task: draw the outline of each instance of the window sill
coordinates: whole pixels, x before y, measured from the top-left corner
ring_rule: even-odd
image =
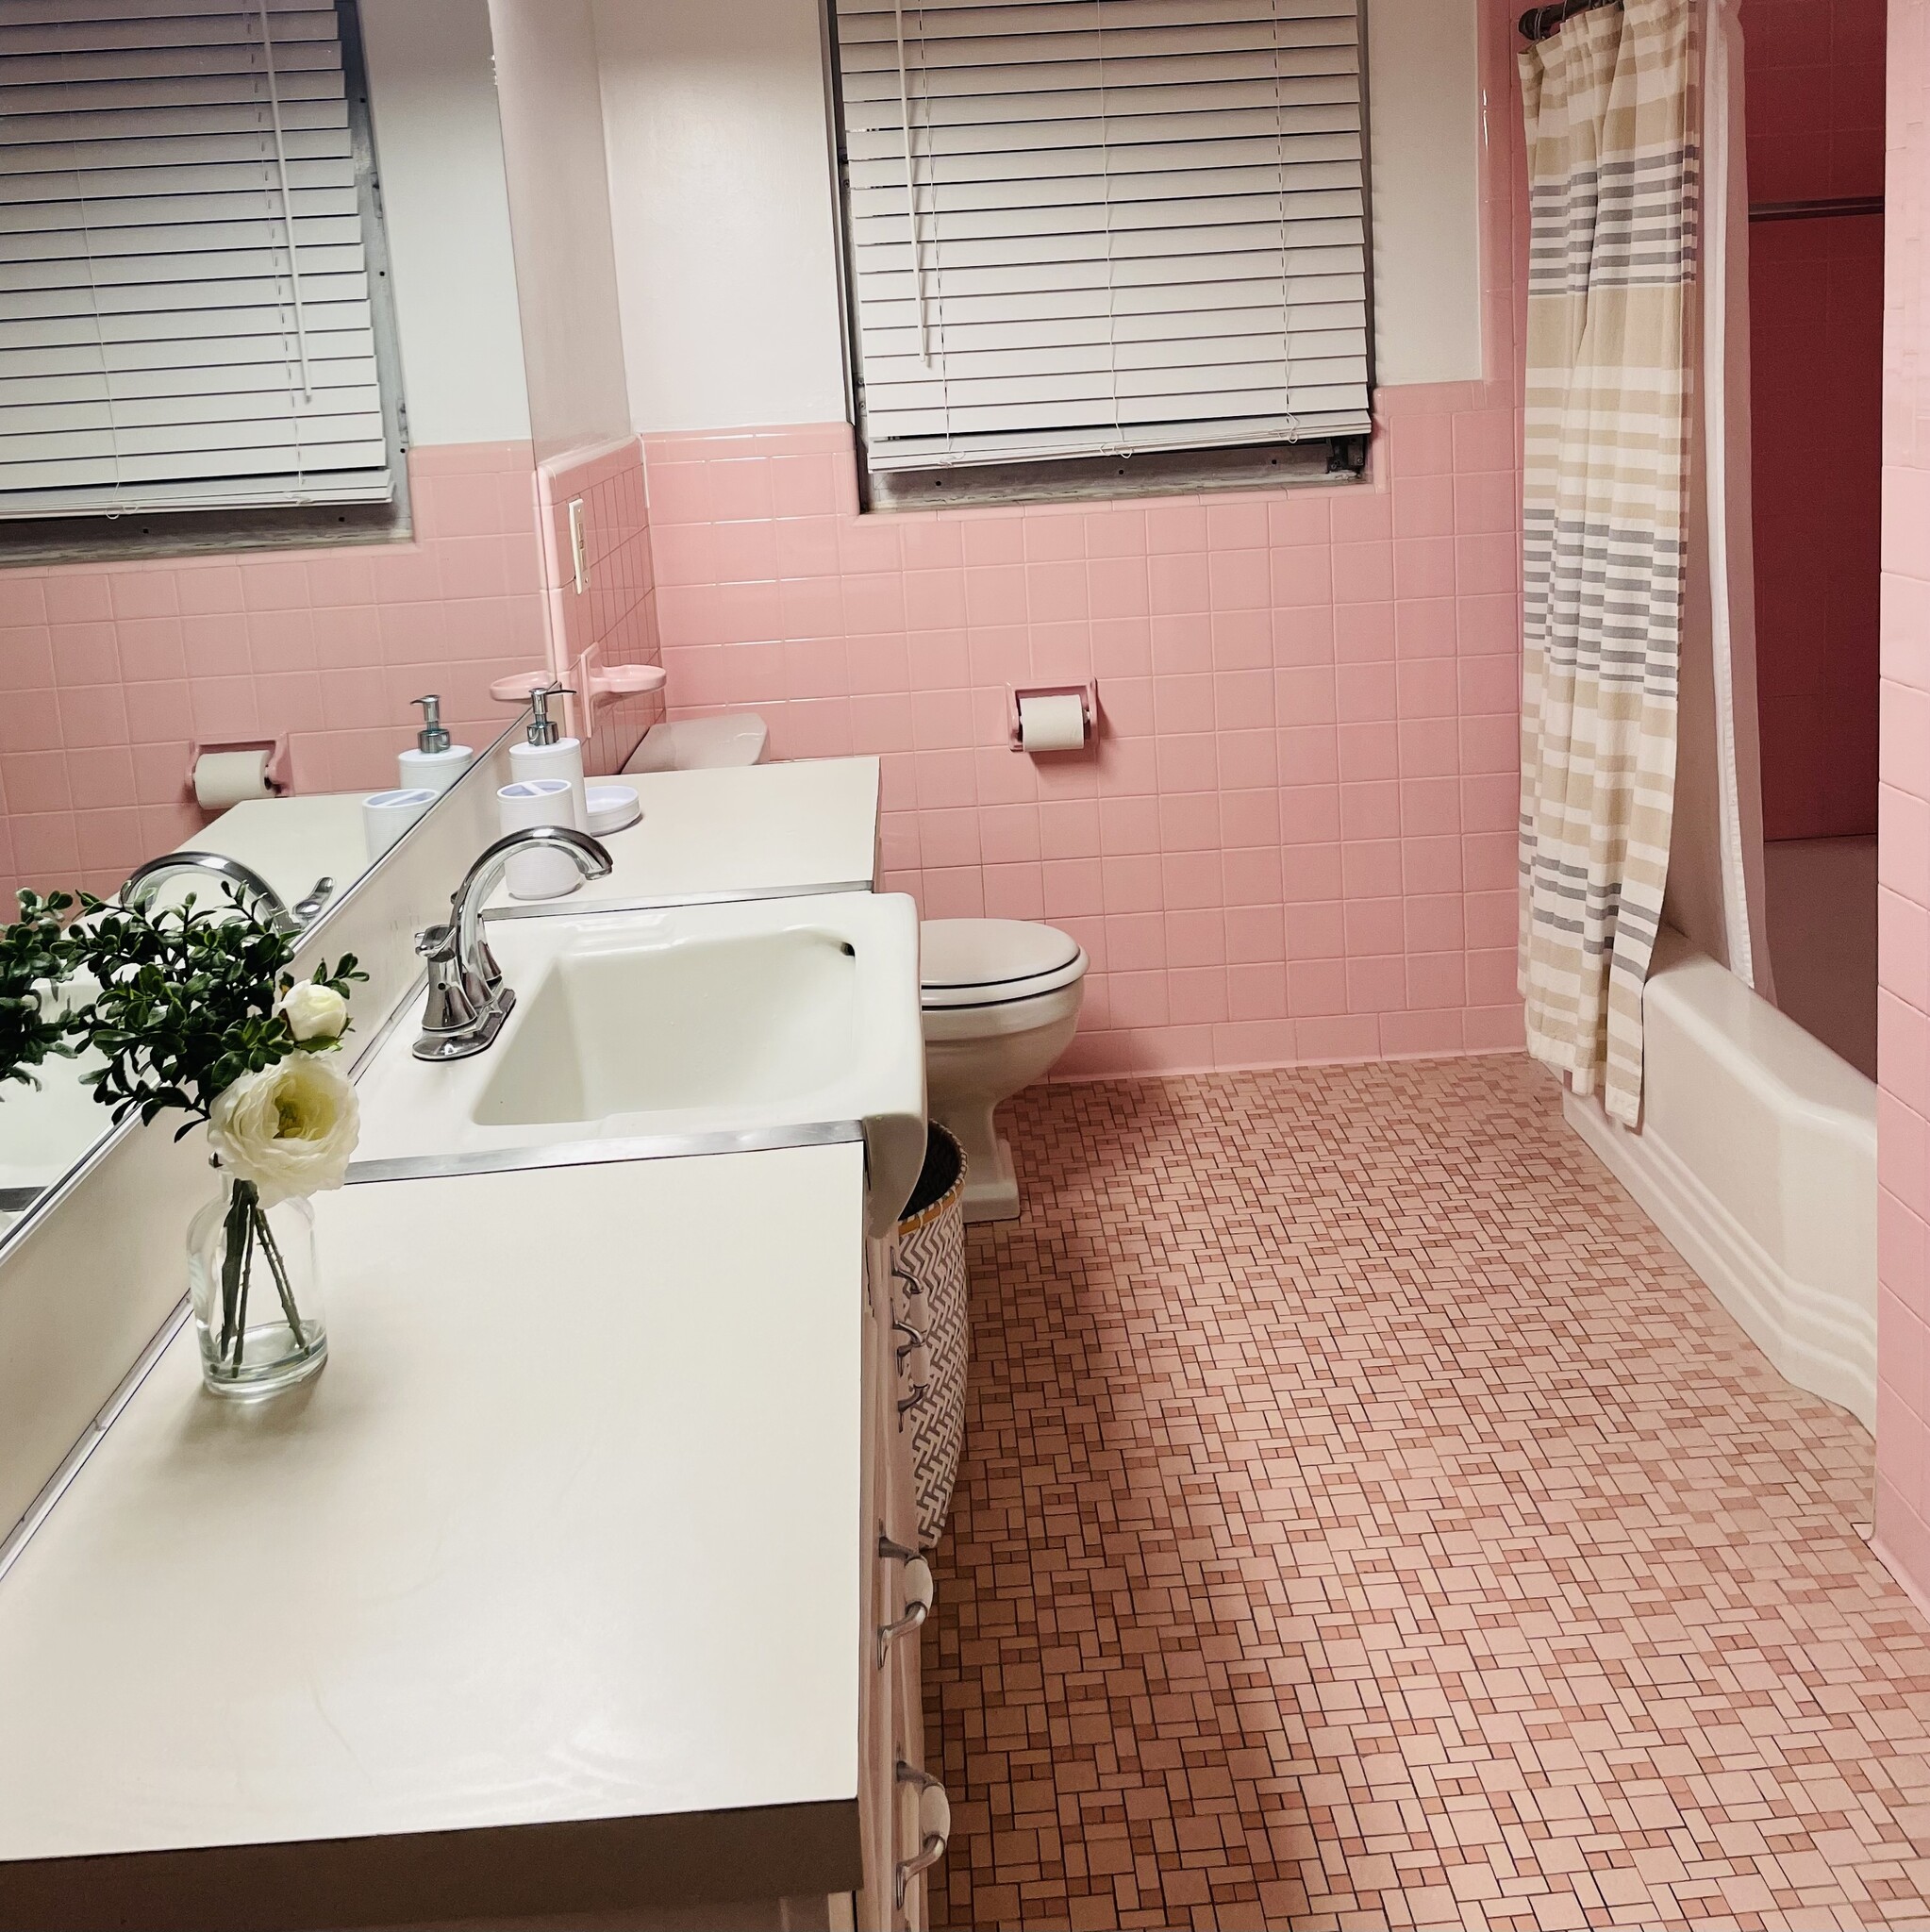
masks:
[[[1365,480],[1366,437],[1234,449],[1149,452],[1142,455],[960,466],[952,469],[860,473],[866,511],[927,511],[943,508],[1031,505],[1349,484]]]
[[[413,534],[406,490],[400,490],[390,503],[318,505],[304,508],[150,512],[0,521],[0,568],[129,561],[408,541]]]

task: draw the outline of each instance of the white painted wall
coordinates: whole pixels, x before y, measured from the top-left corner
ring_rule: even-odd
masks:
[[[610,222],[609,182],[598,74],[598,50],[591,0],[490,0],[532,436],[538,459],[618,440],[632,433]],[[737,3],[714,7],[721,29]]]
[[[611,174],[611,202],[632,408],[639,428],[649,431],[840,420],[846,412],[834,181],[819,0],[595,0]]]
[[[1368,0],[1376,366],[1376,381],[1386,385],[1476,380],[1484,375],[1481,326],[1479,213],[1480,92],[1476,0]]]
[[[526,440],[530,426],[487,0],[362,0],[360,8],[411,441],[426,444]]]
[[[846,413],[838,225],[818,0],[594,0],[607,134],[617,275],[634,422],[645,433],[838,420]],[[1383,383],[1478,379],[1481,367],[1477,162],[1480,112],[1475,0],[1369,0],[1378,375]]]

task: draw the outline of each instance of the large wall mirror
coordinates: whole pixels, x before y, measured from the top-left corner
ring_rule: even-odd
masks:
[[[429,695],[448,741],[483,753],[516,716],[491,687],[551,664],[537,465],[546,441],[524,353],[498,53],[488,0],[25,1],[0,25],[0,909],[12,918],[18,890],[221,893],[207,869],[149,863],[184,848],[224,856],[275,906],[318,927],[453,775],[448,762],[414,758]],[[0,1225],[8,1226],[109,1131],[82,1067],[53,1061],[40,1089],[0,1088]],[[512,2],[498,10],[533,45],[537,26]],[[372,796],[413,791],[430,797],[372,807]],[[525,195],[525,223],[540,218],[541,181]]]

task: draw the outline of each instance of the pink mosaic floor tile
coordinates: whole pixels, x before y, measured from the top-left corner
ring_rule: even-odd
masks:
[[[973,1352],[967,1445],[925,1655],[930,1755],[954,1797],[956,1837],[932,1898],[935,1924],[984,1927],[1857,1927],[1930,1924],[1930,1632],[1865,1547],[1872,1445],[1852,1418],[1786,1385],[1560,1121],[1555,1086],[1523,1059],[1482,1058],[1035,1089],[1015,1108],[1024,1219],[972,1233]]]

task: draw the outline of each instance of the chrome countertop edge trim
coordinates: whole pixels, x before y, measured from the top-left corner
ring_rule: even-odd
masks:
[[[414,1156],[351,1162],[344,1184],[355,1185],[590,1165],[782,1150],[863,1141],[862,1123],[848,1120],[713,1132],[611,1138],[520,1148],[493,1148],[449,1155]]]
[[[600,899],[578,906],[572,903],[578,895],[573,891],[552,899],[484,908],[484,923],[561,916],[570,917],[669,910],[684,908],[873,891],[872,878],[864,880],[754,888],[676,895]]]

